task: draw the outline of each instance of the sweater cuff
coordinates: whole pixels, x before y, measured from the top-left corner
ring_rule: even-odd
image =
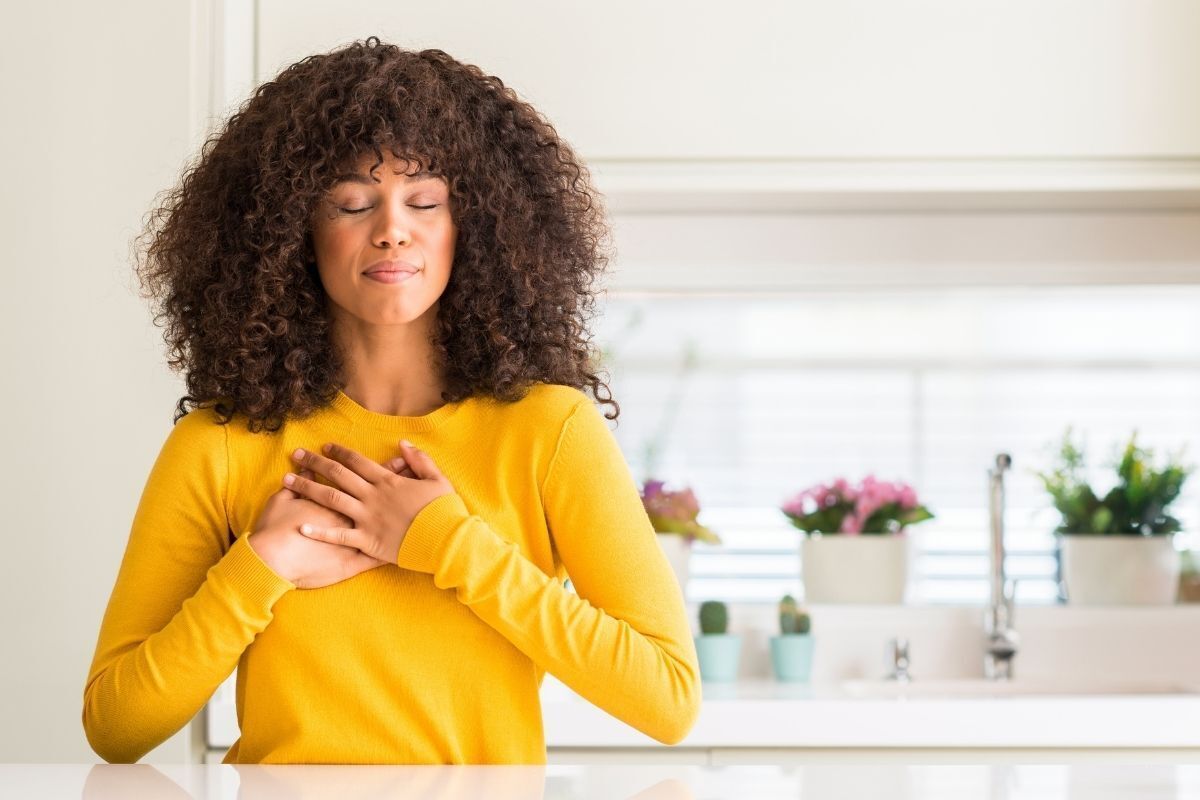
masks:
[[[436,497],[419,510],[405,535],[398,552],[397,565],[403,568],[433,574],[442,560],[452,534],[471,515],[460,495],[453,492]]]
[[[248,543],[248,531],[236,539],[224,556],[209,569],[209,576],[229,585],[233,591],[245,598],[252,607],[271,608],[277,600],[289,591],[296,588],[294,584],[274,572]]]

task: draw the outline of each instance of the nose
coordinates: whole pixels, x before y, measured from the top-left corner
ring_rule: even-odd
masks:
[[[402,203],[388,203],[384,211],[379,217],[380,223],[374,234],[375,244],[381,247],[398,246],[411,243],[411,225]]]

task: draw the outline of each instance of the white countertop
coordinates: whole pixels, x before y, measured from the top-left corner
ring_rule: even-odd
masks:
[[[985,798],[992,800],[1187,800],[1200,799],[1200,765],[1121,765],[1086,763],[1046,765],[901,765],[846,763],[829,765],[708,767],[658,765],[428,766],[0,764],[0,797],[123,800],[127,798],[171,798],[205,800],[303,800],[307,798],[420,798],[424,800],[686,800],[766,800],[803,798],[809,800],[879,797],[894,800]]]
[[[848,696],[842,684],[781,683],[771,680],[744,680],[729,684],[705,683],[701,714],[689,735],[675,747],[692,748],[745,747],[923,747],[1200,748],[1200,693],[1165,691],[1153,694],[1058,694],[932,697],[914,693],[906,697]],[[665,747],[581,698],[548,674],[541,690],[547,747]]]

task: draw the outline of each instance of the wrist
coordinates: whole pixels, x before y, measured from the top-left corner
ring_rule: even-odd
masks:
[[[263,536],[264,531],[255,531],[247,536],[247,544],[265,565],[280,577],[291,582],[295,582],[279,568],[274,543],[276,537]]]

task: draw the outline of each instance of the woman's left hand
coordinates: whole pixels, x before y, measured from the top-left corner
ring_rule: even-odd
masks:
[[[401,544],[412,522],[423,507],[436,498],[456,491],[429,455],[402,439],[401,448],[405,460],[416,478],[405,477],[350,449],[331,443],[322,447],[327,457],[306,450],[293,453],[293,461],[331,481],[332,487],[292,473],[284,475],[284,484],[297,494],[349,517],[355,523],[352,528],[303,525],[299,532],[311,538],[352,547],[383,561],[396,565]]]

